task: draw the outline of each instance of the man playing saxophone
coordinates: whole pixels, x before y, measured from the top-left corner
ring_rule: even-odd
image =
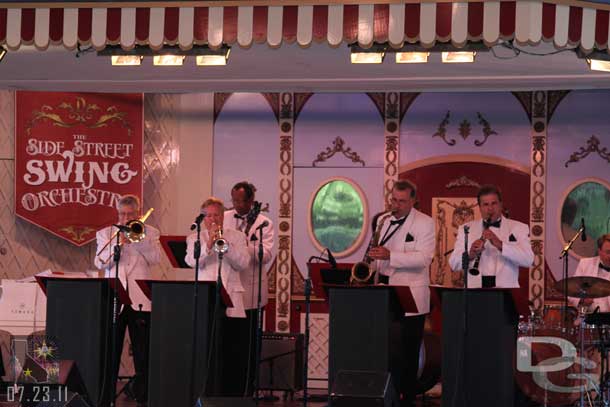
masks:
[[[381,283],[384,279],[391,285],[410,286],[417,308],[417,313],[407,313],[400,322],[400,333],[403,346],[401,354],[397,355],[403,368],[397,381],[399,390],[402,394],[401,407],[413,406],[415,401],[419,351],[423,334],[425,316],[429,311],[430,294],[429,287],[429,266],[433,258],[435,243],[435,230],[432,218],[413,208],[416,201],[416,188],[409,181],[401,180],[395,183],[391,196],[391,217],[380,219],[380,239],[377,246],[369,249],[369,256],[376,261],[376,267]]]
[[[117,347],[114,354],[120,359],[126,329],[128,328],[132,346],[134,366],[136,374],[133,386],[133,394],[138,403],[146,403],[147,399],[148,357],[148,350],[151,303],[135,281],[139,279],[147,279],[151,277],[151,268],[159,263],[160,255],[159,230],[146,224],[144,239],[138,242],[131,242],[124,234],[120,232],[120,240],[122,248],[119,264],[119,278],[130,298],[132,305],[123,306],[117,321]],[[115,264],[112,256],[116,243],[115,234],[119,230],[113,226],[109,226],[97,232],[97,248],[94,263],[97,268],[104,271],[106,277],[115,277]],[[125,225],[130,221],[138,219],[141,209],[139,198],[133,195],[125,195],[118,201],[118,225]],[[116,380],[120,363],[116,363],[113,378]]]

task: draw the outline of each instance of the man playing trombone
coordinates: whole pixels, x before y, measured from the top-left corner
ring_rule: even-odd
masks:
[[[121,255],[119,263],[119,279],[126,290],[132,303],[131,305],[123,306],[117,321],[117,347],[114,351],[119,362],[126,328],[128,328],[132,345],[134,366],[136,374],[133,386],[133,394],[139,404],[145,404],[147,399],[149,331],[151,303],[135,281],[139,279],[146,279],[151,277],[151,268],[160,262],[160,253],[159,232],[156,228],[147,225],[135,238],[130,236],[133,242],[121,231],[120,235]],[[120,231],[114,226],[109,226],[96,233],[97,243],[96,255],[94,261],[97,268],[104,271],[106,277],[115,277],[115,264],[113,258],[114,248],[116,244],[116,233]],[[138,197],[133,195],[125,195],[118,201],[118,224],[124,226],[139,218],[141,211],[140,201]],[[114,368],[114,379],[118,377],[120,362]]]

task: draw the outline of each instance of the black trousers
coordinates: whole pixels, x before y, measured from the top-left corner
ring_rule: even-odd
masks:
[[[236,397],[249,396],[253,394],[255,372],[255,357],[256,335],[257,309],[246,310],[246,318],[226,318],[224,322],[223,343],[223,380],[222,391],[223,395]]]
[[[402,350],[399,357],[401,367],[397,385],[399,391],[402,395],[401,406],[411,406],[414,402],[417,390],[417,375],[419,364],[419,354],[423,335],[425,319],[425,315],[416,315],[418,316],[403,317],[400,323],[400,331]]]
[[[118,378],[118,373],[120,365],[120,361],[126,329],[129,329],[133,359],[135,370],[135,377],[133,386],[133,390],[135,397],[138,402],[143,402],[147,401],[148,389],[148,362],[150,327],[150,312],[136,311],[129,306],[124,306],[119,316],[117,322],[117,346],[115,350],[116,362],[114,372],[114,379]],[[112,384],[116,387],[116,381]]]

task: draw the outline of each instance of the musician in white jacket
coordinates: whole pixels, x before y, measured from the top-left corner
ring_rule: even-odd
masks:
[[[231,198],[234,209],[224,212],[224,227],[238,230],[244,234],[248,245],[249,263],[246,268],[239,270],[242,284],[244,288],[243,297],[246,319],[232,320],[226,325],[232,335],[241,338],[243,345],[237,348],[245,353],[240,355],[237,350],[232,354],[233,358],[232,364],[235,368],[236,373],[231,381],[233,387],[229,393],[235,396],[252,395],[254,386],[256,332],[259,283],[259,263],[258,259],[260,236],[260,229],[262,229],[262,246],[263,250],[260,286],[261,296],[261,307],[264,308],[268,301],[268,283],[267,270],[272,258],[272,252],[274,241],[273,222],[259,211],[260,207],[254,205],[256,188],[253,184],[243,181],[234,185],[231,191]]]
[[[610,234],[604,234],[597,240],[598,256],[581,259],[574,274],[574,277],[580,276],[595,277],[601,278],[606,280],[610,280]],[[610,312],[610,297],[595,298],[597,299],[586,298],[582,299],[582,304],[588,306],[592,311],[599,307],[599,312]],[[570,297],[570,303],[577,306],[579,298]]]
[[[534,257],[530,241],[528,225],[502,216],[503,210],[502,196],[500,190],[492,185],[482,186],[479,191],[477,197],[482,219],[469,222],[465,226],[469,227],[469,248],[468,252],[469,262],[468,269],[473,269],[476,264],[480,274],[468,272],[468,288],[492,287],[518,288],[519,267],[531,267]],[[464,227],[460,227],[454,249],[449,260],[450,266],[453,271],[462,270],[462,255],[465,249]]]
[[[243,234],[233,229],[223,228],[224,204],[219,198],[211,197],[203,202],[201,208],[206,214],[203,221],[204,225],[201,232],[201,255],[199,259],[199,280],[206,281],[217,281],[219,257],[213,247],[218,237],[218,232],[222,229],[223,237],[228,244],[228,251],[224,253],[221,271],[221,277],[223,286],[230,298],[233,305],[226,310],[226,316],[233,318],[245,318],[243,302],[243,288],[240,278],[240,271],[248,266],[249,261],[245,238]],[[195,232],[187,237],[187,252],[184,260],[190,267],[195,267],[194,249],[197,233]]]
[[[133,388],[134,395],[138,403],[147,403],[148,353],[151,303],[135,281],[139,279],[146,279],[151,277],[151,268],[160,262],[160,255],[159,230],[149,225],[145,225],[145,238],[139,242],[130,242],[122,232],[119,236],[122,249],[119,261],[119,278],[133,304],[122,307],[117,323],[117,347],[114,351],[118,361],[121,355],[125,332],[128,327],[132,346],[134,365],[136,373]],[[111,238],[119,230],[113,226],[109,226],[97,232],[97,247],[94,262],[97,268],[104,271],[106,277],[115,277],[115,264],[113,256],[116,239]],[[118,225],[125,225],[129,221],[138,219],[141,214],[140,199],[133,195],[125,195],[118,201]],[[114,374],[115,386],[120,363],[115,364]]]
[[[379,245],[370,249],[369,256],[376,260],[380,281],[387,280],[390,285],[410,286],[417,308],[417,312],[407,313],[401,321],[400,327],[404,353],[397,355],[403,367],[398,382],[398,389],[402,394],[401,407],[413,406],[416,394],[416,385],[420,346],[422,340],[425,318],[430,309],[429,268],[433,258],[435,243],[435,230],[432,218],[413,208],[416,198],[416,188],[407,180],[399,180],[393,187],[391,199],[391,217],[383,217]]]

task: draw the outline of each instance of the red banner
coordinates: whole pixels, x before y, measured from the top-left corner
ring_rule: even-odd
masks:
[[[143,98],[141,94],[52,93],[43,92],[16,92],[15,179],[15,206],[17,215],[78,246],[86,244],[94,239],[96,230],[117,221],[116,204],[123,194],[133,194],[142,197],[143,139]]]

